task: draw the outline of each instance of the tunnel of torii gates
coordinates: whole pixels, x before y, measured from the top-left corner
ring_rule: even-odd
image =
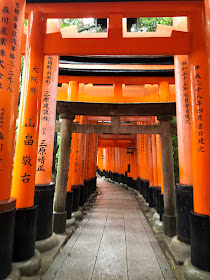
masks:
[[[35,253],[35,241],[48,240],[52,235],[52,223],[54,233],[65,233],[66,222],[71,216],[72,211],[77,211],[96,190],[96,166],[99,174],[139,190],[151,207],[156,207],[163,225],[164,235],[171,237],[177,235],[178,241],[187,244],[191,244],[191,263],[197,270],[210,271],[210,244],[209,213],[210,197],[208,172],[210,167],[209,144],[210,135],[209,80],[209,1],[136,1],[132,2],[120,1],[64,1],[47,1],[1,0],[0,5],[1,20],[0,25],[0,162],[1,181],[0,196],[0,279],[5,279],[11,272],[11,262],[20,262],[31,259]],[[88,18],[109,19],[108,31],[104,33],[82,34],[61,27],[60,18]],[[154,17],[168,17],[173,17],[173,27],[159,26],[156,32],[128,33],[122,22],[122,18]],[[177,115],[180,182],[175,188],[172,147],[172,133],[176,133],[176,128],[170,120]],[[61,132],[56,184],[51,182],[57,97],[57,123],[56,130]],[[19,114],[18,134],[15,141],[21,55],[25,56],[24,74]],[[24,17],[28,19],[27,31],[23,32]],[[172,56],[174,63],[169,61]]]

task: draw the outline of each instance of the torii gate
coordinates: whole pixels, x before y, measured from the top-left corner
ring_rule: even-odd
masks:
[[[40,72],[33,77],[34,89],[38,91],[39,95],[34,92],[34,112],[36,125],[34,129],[38,129],[39,110],[40,100],[39,96],[41,89],[43,76],[43,61],[44,55],[68,55],[69,53],[77,55],[103,54],[134,55],[180,55],[185,54],[190,56],[190,69],[191,77],[193,121],[192,134],[194,139],[193,162],[196,172],[193,179],[194,189],[194,211],[191,215],[192,219],[192,263],[200,269],[209,270],[209,215],[209,187],[208,183],[209,151],[208,146],[210,133],[208,124],[209,120],[209,81],[207,44],[209,39],[206,35],[206,23],[204,19],[205,15],[209,22],[208,3],[206,5],[206,14],[203,1],[171,1],[169,6],[163,1],[152,2],[138,1],[133,2],[111,3],[49,3],[42,3],[38,0],[27,0],[26,16],[30,19],[31,32],[28,33],[26,53],[28,58],[28,73],[32,75],[32,69],[36,72],[38,64]],[[189,32],[173,31],[170,37],[160,37],[126,38],[122,36],[122,26],[121,21],[122,17],[132,17],[158,16],[187,16],[189,23]],[[62,39],[60,32],[45,35],[46,18],[87,17],[100,18],[110,18],[110,24],[107,38],[76,38]],[[6,112],[10,125],[4,126],[1,131],[7,140],[14,139],[8,142],[7,151],[13,151],[14,144],[15,122],[14,114],[18,106],[11,107],[10,105],[17,104],[17,93],[15,96],[6,95],[9,101],[5,103]],[[8,205],[10,210],[14,210],[14,202],[10,207],[8,201],[9,197],[12,173],[12,160],[5,151],[1,151],[3,156],[1,172],[7,196],[0,197],[3,202],[3,214]],[[20,46],[21,28],[19,27],[17,32],[11,32],[5,35],[7,42],[13,42],[17,34],[18,47],[12,49],[19,58],[15,63],[17,69],[20,56],[19,50]],[[29,204],[24,204],[24,209],[30,210],[33,202],[33,191],[34,185],[30,185],[31,199]],[[25,1],[21,1],[21,11],[15,10],[16,14],[21,14],[19,23],[23,23],[23,18]],[[10,54],[11,43],[8,43],[7,47],[2,49],[3,53],[7,48],[7,58],[15,59],[14,53]],[[30,90],[27,79],[24,94],[27,101]],[[22,182],[27,183],[27,178],[22,173],[16,184]],[[205,227],[204,238],[200,239],[200,227],[201,223]],[[25,36],[23,36],[22,53],[25,53]],[[14,85],[18,88],[19,80],[16,76]],[[6,163],[10,160],[10,168],[5,170]],[[31,177],[35,177],[35,168],[31,172]],[[7,74],[1,82],[7,83]],[[9,69],[5,68],[2,73],[6,74]],[[24,191],[28,191],[28,186],[24,185]],[[37,133],[33,135],[36,141],[38,137]],[[31,115],[30,107],[25,107]],[[35,87],[37,79],[39,87]],[[198,86],[201,79],[202,87]],[[12,85],[6,90],[12,90]],[[203,102],[197,102],[199,97]],[[10,4],[3,1],[3,5]],[[13,15],[8,16],[11,20]],[[35,2],[40,4],[29,4]],[[4,23],[8,22],[6,17]],[[31,61],[31,71],[29,66]],[[21,138],[26,138],[27,134]],[[206,260],[201,263],[201,259]]]
[[[162,163],[164,190],[164,204],[165,209],[163,225],[165,235],[170,236],[174,236],[177,230],[176,225],[177,224],[176,217],[175,188],[173,162],[172,145],[172,129],[170,121],[173,116],[176,115],[175,103],[137,103],[133,104],[129,103],[116,104],[108,103],[95,103],[75,102],[57,101],[57,111],[62,119],[60,150],[58,162],[57,184],[55,194],[54,217],[54,228],[55,232],[64,232],[66,225],[66,186],[68,178],[69,159],[71,143],[71,133],[113,133],[120,134],[124,133],[139,134],[160,134],[161,138]],[[120,116],[157,116],[160,122],[159,125],[147,125],[143,126],[137,125],[121,125]],[[111,116],[111,125],[90,125],[74,124],[73,122],[75,115],[100,116]]]

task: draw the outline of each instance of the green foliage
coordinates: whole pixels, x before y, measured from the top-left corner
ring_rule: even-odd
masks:
[[[156,18],[139,18],[139,31],[143,32],[147,32],[156,31],[157,24],[169,25],[172,26],[172,18],[170,17],[158,17]]]
[[[67,27],[71,26],[76,25],[79,33],[84,32],[94,32],[95,30],[95,25],[93,24],[86,24],[83,18],[79,18],[73,19],[65,18],[67,19],[62,19],[61,26],[62,27]]]
[[[57,169],[58,165],[58,160],[59,152],[60,138],[61,134],[59,133],[57,133],[57,151],[55,161],[55,166]]]
[[[78,18],[74,19],[66,18],[67,19],[62,19],[61,26],[62,27],[66,27],[74,25],[76,25],[78,28],[79,29],[83,27],[84,27],[84,22],[82,18]]]
[[[132,31],[149,32],[156,31],[157,25],[158,24],[167,25],[172,26],[172,18],[170,17],[161,17],[151,18],[145,17],[143,18],[139,18],[138,21],[138,26],[135,25],[137,24],[132,25],[131,30]]]

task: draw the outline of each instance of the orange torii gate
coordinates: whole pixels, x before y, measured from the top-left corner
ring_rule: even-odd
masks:
[[[189,55],[189,64],[191,80],[192,96],[191,104],[192,108],[192,132],[193,144],[192,157],[193,165],[194,211],[191,215],[192,221],[191,229],[192,251],[191,256],[192,264],[198,268],[210,271],[209,243],[209,207],[210,201],[208,175],[210,160],[208,147],[210,135],[209,124],[209,77],[207,44],[209,39],[206,35],[209,31],[205,21],[205,9],[203,1],[178,1],[166,2],[162,1],[154,2],[143,2],[139,1],[116,3],[48,3],[30,4],[28,0],[26,15],[30,20],[30,31],[27,36],[27,47],[25,47],[26,37],[22,37],[22,53],[27,53],[27,74],[30,70],[30,61],[33,65],[34,58],[39,58],[38,64],[40,68],[39,75],[33,77],[41,84],[41,75],[43,67],[44,55],[66,55],[70,54],[81,55],[101,54],[114,55]],[[123,37],[122,17],[138,17],[144,16],[188,16],[189,29],[187,32],[179,31],[172,31],[171,36],[165,37],[150,37],[134,38]],[[109,18],[110,24],[107,38],[62,38],[61,33],[45,34],[46,18],[86,17]],[[17,207],[23,207],[29,214],[33,209],[33,194],[34,186],[31,185],[29,190],[25,186],[21,186],[21,192],[14,184],[13,193],[17,198]],[[35,137],[37,142],[37,132],[39,128],[39,110],[36,110],[34,133],[24,135],[26,143]],[[9,179],[4,182],[2,193],[8,193],[8,184],[10,184],[12,166],[10,163],[10,170]],[[11,116],[9,120],[14,134],[15,118]],[[29,174],[23,172],[21,181],[27,182]],[[206,13],[207,23],[209,20],[208,3],[206,0]],[[203,224],[203,238],[200,238],[200,224]],[[12,151],[14,142],[8,143],[8,149]],[[6,1],[1,2],[2,13],[6,5]],[[29,95],[29,89],[26,82],[25,93]],[[12,19],[13,14],[9,14],[4,20]],[[31,112],[24,111],[23,114],[30,117]],[[39,108],[39,98],[35,98],[35,102]],[[25,1],[19,1],[23,10]],[[18,78],[15,76],[15,84],[18,85]],[[15,114],[16,108],[12,108],[11,113]],[[29,96],[24,96],[25,100],[30,100]],[[35,148],[33,154],[35,158],[37,153]],[[20,48],[20,35],[17,39]],[[16,48],[17,56],[21,53]],[[36,169],[32,170],[33,177]],[[42,26],[39,24],[42,17]],[[1,212],[5,212],[4,206]],[[31,244],[32,250],[35,244]],[[5,205],[4,197],[2,204]],[[7,37],[9,43],[11,38]],[[11,102],[15,100],[11,97]],[[6,206],[9,198],[7,197]],[[7,45],[8,50],[11,47]]]

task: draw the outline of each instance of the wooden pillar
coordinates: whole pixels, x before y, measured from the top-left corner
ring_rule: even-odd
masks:
[[[159,117],[161,133],[161,142],[162,164],[163,175],[164,195],[164,205],[163,226],[164,234],[167,236],[172,237],[176,234],[177,230],[176,208],[175,187],[174,176],[174,170],[173,159],[172,144],[171,121],[170,117],[165,116],[163,117]]]
[[[205,0],[204,3],[205,1],[205,10],[206,24],[205,26],[207,38],[208,56],[208,67],[210,70],[210,27],[209,29],[210,23],[210,4],[209,0]],[[209,74],[210,76],[210,71]]]
[[[38,11],[32,11],[28,14],[28,28],[26,46],[23,83],[20,107],[20,117],[16,146],[13,175],[12,190],[12,196],[17,197],[17,209],[16,218],[15,235],[13,259],[15,261],[20,261],[31,258],[34,254],[35,244],[36,207],[34,204],[35,179],[36,173],[36,167],[40,118],[43,76],[44,56],[43,52],[44,38],[46,31],[46,15]],[[30,220],[30,226],[29,228],[27,219]],[[25,229],[27,226],[27,232]],[[23,226],[25,222],[25,227]]]
[[[23,28],[25,9],[25,0],[2,0],[0,3],[0,13],[1,17],[0,32],[0,103],[0,174],[1,178],[0,197],[0,223],[1,227],[0,234],[0,279],[5,279],[10,274],[12,265],[13,244],[14,234],[15,218],[16,198],[14,197],[10,198],[12,181],[12,175],[14,151],[16,125],[19,91],[19,84],[21,57],[21,40]]]
[[[179,157],[179,177],[180,183],[176,187],[177,211],[178,223],[177,234],[178,240],[190,244],[190,213],[193,208],[193,193],[192,162],[191,126],[192,118],[191,99],[190,76],[190,72],[189,61],[188,56],[180,55],[175,57],[175,69],[176,91],[176,100],[177,122],[178,151]],[[173,19],[173,24],[177,30],[182,31],[188,31],[187,26],[187,17],[178,17]]]
[[[207,45],[205,13],[203,8],[197,8],[188,16],[188,22],[189,30],[192,36],[191,52],[189,56],[191,83],[192,124],[192,157],[193,179],[193,192],[194,212],[191,212],[191,262],[196,267],[203,270],[210,271],[210,236],[209,213],[210,198],[209,185],[210,147],[210,128],[209,124],[210,116],[210,95],[209,70],[208,66],[209,54],[207,50]]]
[[[154,186],[153,171],[153,164],[152,149],[152,138],[151,136],[153,135],[149,134],[148,135],[148,164],[149,170],[148,168],[149,180],[149,187],[153,187]]]
[[[153,167],[153,173],[154,187],[157,187],[158,185],[158,177],[157,162],[157,153],[156,138],[156,134],[152,134],[151,136],[152,140],[152,151]]]
[[[74,118],[74,116],[70,115],[69,116],[64,114],[60,116],[62,117],[61,135],[60,146],[58,162],[58,169],[57,174],[55,194],[54,203],[54,208],[53,217],[54,215],[53,224],[53,229],[55,233],[64,233],[66,229],[66,221],[67,217],[66,206],[66,193],[68,176],[69,160],[71,143],[72,131],[72,125]]]
[[[91,161],[90,178],[90,182],[89,195],[90,195],[95,192],[97,187],[96,186],[96,180],[97,180],[96,176],[97,158],[98,140],[98,135],[96,133],[92,133],[91,153]],[[92,123],[95,124],[96,124],[96,122]]]
[[[145,188],[144,193],[144,197],[148,203],[149,184],[149,161],[148,144],[148,135],[146,134],[143,135],[144,139],[143,145],[144,149],[144,182]],[[144,125],[147,125],[147,122],[143,122]]]
[[[36,185],[48,185],[51,183],[52,169],[52,159],[54,144],[54,138],[56,110],[57,82],[58,84],[58,70],[59,56],[46,56],[44,63],[44,68],[43,85],[42,92],[41,115],[40,122],[38,152],[37,164],[36,181]],[[48,19],[47,22],[47,33],[54,32],[58,31],[60,27],[60,20]]]
[[[55,183],[51,183],[53,159],[54,140],[55,134],[56,102],[58,78],[58,72],[59,56],[45,56],[42,93],[40,126],[39,129],[38,152],[36,167],[35,188],[35,205],[37,205],[37,217],[36,240],[42,240],[48,238],[52,235],[52,224],[53,202]],[[47,22],[47,33],[59,31],[60,27],[60,20],[48,19]]]
[[[149,146],[148,144],[148,148],[149,158],[148,156],[149,162],[149,181],[148,198],[148,202],[150,207],[154,207],[154,199],[153,201],[154,194],[153,196],[154,190],[154,177],[153,158],[153,153],[152,140],[152,136],[150,133],[148,136]],[[152,124],[152,120],[151,119],[150,124]]]
[[[69,84],[69,89],[68,87],[69,94],[68,92],[69,98],[69,100],[72,101],[78,101],[79,89],[79,83],[76,81],[71,81]]]

